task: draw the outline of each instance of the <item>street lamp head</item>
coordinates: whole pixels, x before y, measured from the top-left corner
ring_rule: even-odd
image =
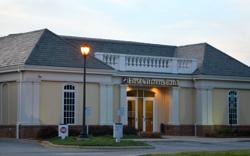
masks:
[[[81,45],[81,52],[84,57],[87,57],[89,54],[91,50],[91,46],[90,48],[89,44],[85,43]]]

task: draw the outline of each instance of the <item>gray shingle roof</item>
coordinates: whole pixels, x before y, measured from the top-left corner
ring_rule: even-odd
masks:
[[[126,41],[121,41],[101,39],[88,38],[64,36],[59,36],[46,29],[45,29],[25,33],[15,34],[0,38],[0,67],[23,64],[34,65],[64,67],[70,67],[81,68],[83,65],[83,60],[79,50],[80,45],[84,42],[88,42],[92,47],[94,52],[120,53],[125,54],[147,55],[152,56],[176,57],[185,58],[196,58],[198,61],[198,69],[192,74],[194,74],[228,76],[250,77],[250,68],[244,64],[206,43],[183,46],[176,47],[176,46],[142,43]],[[106,69],[114,69],[95,58],[94,58],[93,54],[87,59],[87,68]]]
[[[229,76],[249,77],[250,75],[250,68],[246,65],[228,55],[221,51],[206,43],[202,43],[200,44],[190,45],[178,47],[176,50],[175,56],[177,57],[190,58],[196,58],[198,61],[198,70],[196,70],[194,74],[208,75]]]
[[[0,38],[0,67],[15,65],[24,64],[26,60],[35,46],[41,36],[43,32],[42,30],[37,30],[39,31],[35,31],[27,33],[15,34],[9,35],[5,37]]]
[[[116,53],[127,54],[140,55],[159,56],[173,57],[175,52],[176,46],[174,46],[155,44],[143,43],[128,41],[110,40],[106,39],[88,38],[82,37],[62,36],[60,37],[62,37],[70,42],[74,45],[78,47],[84,42],[88,43],[93,47],[93,51],[96,52]]]
[[[78,49],[59,36],[46,29],[40,30],[26,33],[11,35],[4,37],[0,39],[0,65],[1,67],[13,65],[20,65],[24,64],[29,65],[54,66],[59,67],[72,67],[79,68],[83,67],[83,58],[80,53],[80,46]],[[91,55],[87,60],[87,68],[106,69],[114,69],[109,66],[98,60]]]

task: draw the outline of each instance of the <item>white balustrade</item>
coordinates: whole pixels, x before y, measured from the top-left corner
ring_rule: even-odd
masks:
[[[96,58],[109,65],[115,69],[121,71],[141,71],[148,72],[169,73],[173,73],[190,74],[194,72],[197,68],[197,61],[194,59],[177,58],[173,57],[162,57],[152,56],[138,55],[134,55],[118,54],[110,53],[96,52],[95,55]]]

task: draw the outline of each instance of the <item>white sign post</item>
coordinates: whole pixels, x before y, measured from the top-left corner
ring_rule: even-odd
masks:
[[[60,139],[66,139],[64,138],[68,137],[68,132],[69,134],[68,130],[69,132],[68,127],[68,125],[58,125],[58,136],[62,138]]]
[[[92,107],[90,106],[86,106],[85,112],[87,120],[88,121],[91,119],[92,113]],[[86,126],[87,124],[87,136],[89,133],[89,129],[88,122],[87,122]]]
[[[116,138],[116,142],[120,142],[120,140],[123,136],[123,127],[122,123],[114,123],[113,128],[113,137]]]

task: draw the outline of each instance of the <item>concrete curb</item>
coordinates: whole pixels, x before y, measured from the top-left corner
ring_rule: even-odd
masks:
[[[125,139],[128,140],[138,141],[149,142],[189,142],[206,143],[216,143],[233,142],[250,142],[250,138],[163,138],[161,139]]]
[[[48,141],[41,141],[39,142],[42,146],[46,147],[61,148],[72,148],[87,149],[154,149],[155,147],[150,145],[148,146],[84,146],[68,145],[57,145],[52,143]]]

